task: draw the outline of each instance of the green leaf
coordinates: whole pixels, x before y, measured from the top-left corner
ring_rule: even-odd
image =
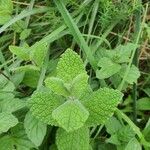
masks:
[[[13,147],[11,150],[15,149],[13,148],[16,147],[17,149],[18,150],[31,150],[31,148],[35,148],[36,147],[28,138],[26,134],[24,129],[23,124],[19,123],[18,125],[12,128],[11,127],[11,132],[10,137],[12,141]]]
[[[26,106],[26,101],[20,100],[22,99],[14,98],[6,98],[8,99],[4,99],[0,104],[1,110],[3,112],[7,112],[12,113],[16,111],[21,109]]]
[[[135,133],[131,127],[127,125],[127,126],[122,127],[117,134],[118,138],[121,142],[129,142],[134,136],[135,138]]]
[[[36,146],[40,146],[44,138],[44,137],[46,134],[47,127],[46,124],[44,124],[31,115],[31,114],[32,113],[28,112],[25,117],[24,124],[25,130],[28,137]]]
[[[33,116],[34,116],[41,121],[47,124],[53,125],[57,125],[57,122],[53,119],[52,115],[52,111],[58,107],[65,102],[64,101],[64,100],[60,97],[48,91],[43,91],[39,92],[35,92],[32,96],[29,101],[30,111],[31,111]]]
[[[70,133],[69,133],[64,130],[60,128],[57,131],[56,138],[56,142],[58,149],[59,150],[89,150],[89,129],[85,127],[84,127],[82,128],[81,128],[77,130]]]
[[[140,110],[150,110],[150,98],[146,97],[144,98],[142,98],[137,101],[137,109]]]
[[[18,122],[17,118],[10,113],[6,112],[1,112],[0,115],[0,134],[4,132],[7,132],[11,127],[15,126]]]
[[[45,57],[47,54],[48,49],[47,44],[47,43],[36,42],[35,44],[31,46],[30,59],[31,60],[34,62],[35,62],[36,65],[40,67],[43,65],[45,58]]]
[[[99,67],[101,67],[101,69],[96,71],[96,74],[97,78],[102,79],[108,78],[113,75],[117,73],[121,68],[121,66],[119,64],[115,63],[108,58],[106,57],[102,57],[104,58],[101,58],[98,64]]]
[[[136,83],[138,78],[140,77],[140,72],[138,68],[134,65],[132,65],[129,71],[129,73],[128,73],[126,78],[125,81],[130,84]],[[125,66],[120,70],[119,75],[123,78],[126,71],[126,67],[128,66]]]
[[[40,74],[40,72],[38,71],[33,70],[29,70],[27,71],[26,71],[22,82],[26,85],[33,88],[36,88],[39,80]]]
[[[63,53],[58,63],[57,68],[57,77],[61,78],[61,79],[65,81],[63,82],[70,82],[78,75],[82,73],[86,73],[85,68],[84,70],[84,65],[79,55],[72,50],[71,49],[67,49],[64,54]]]
[[[148,120],[144,129],[143,132],[145,139],[150,142],[150,117],[149,120]]]
[[[118,130],[122,128],[122,126],[120,122],[119,123],[119,119],[118,121],[115,117],[111,117],[108,121],[106,121],[105,125],[108,133],[111,134],[115,134]]]
[[[64,128],[67,132],[70,132],[76,130],[81,127],[83,126],[89,115],[89,113],[81,103],[77,100],[72,99],[67,101],[62,105],[60,106],[52,112],[52,117],[56,120],[57,120],[58,123],[60,127]]]
[[[30,35],[31,31],[31,29],[25,29],[21,32],[20,36],[20,40],[24,40]]]
[[[22,66],[15,68],[14,68],[11,70],[18,72],[24,72],[24,77],[22,82],[26,85],[30,87],[35,88],[37,87],[37,85],[40,75],[40,68],[33,65],[24,65],[26,66]]]
[[[11,14],[13,10],[13,4],[11,0],[0,0],[0,14],[6,14],[4,13],[8,14]]]
[[[88,85],[88,75],[85,73],[81,73],[83,74],[80,74],[74,78],[71,84],[71,90],[70,88],[71,94],[71,95],[77,97],[75,98],[80,98],[83,93],[87,89]]]
[[[116,145],[121,145],[121,142],[120,142],[118,137],[117,134],[112,134],[111,137],[106,140],[107,143],[110,143]]]
[[[129,142],[125,148],[125,150],[142,150],[142,148],[140,144],[137,140],[136,138],[132,138]]]
[[[132,43],[128,43],[125,45],[120,45],[115,48],[116,49],[109,51],[111,50],[106,51],[106,56],[110,58],[111,58],[112,61],[118,63],[124,63],[129,62],[130,56],[131,56],[131,52],[136,48],[134,47],[138,47],[134,44]]]
[[[14,146],[13,143],[14,145],[13,141],[9,135],[7,135],[0,138],[0,146],[1,150],[14,150]]]
[[[90,114],[90,115],[86,123],[87,123],[88,126],[93,126],[101,124],[104,124],[107,119],[109,119],[109,117],[111,117],[116,109],[116,107],[120,101],[123,95],[120,91],[112,89],[106,88],[102,88],[94,92],[89,96],[88,100],[84,101],[84,105],[88,110]]]
[[[30,60],[29,53],[29,48],[22,47],[14,46],[9,46],[10,51],[18,57],[22,59],[28,61],[26,60]]]
[[[45,81],[46,87],[50,88],[53,92],[59,95],[66,96],[70,95],[69,94],[69,92],[65,86],[63,80],[60,79],[56,77],[48,77]]]
[[[0,13],[0,25],[2,25],[9,21],[11,18],[11,16],[6,14],[1,15]]]

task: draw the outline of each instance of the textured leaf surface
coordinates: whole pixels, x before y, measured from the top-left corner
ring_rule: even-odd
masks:
[[[71,81],[78,75],[82,73],[86,73],[85,68],[84,70],[84,65],[79,55],[72,50],[71,49],[67,49],[64,54],[63,53],[58,63],[57,70],[57,76],[59,77],[66,82],[70,82]]]
[[[47,127],[46,124],[44,124],[38,120],[33,116],[32,116],[30,112],[29,111],[26,115],[24,122],[24,125],[26,133],[29,139],[37,146],[41,145],[42,141],[43,141],[44,137],[46,134]]]
[[[24,129],[23,124],[19,123],[18,125],[12,128],[11,127],[11,132],[10,136],[9,136],[12,142],[13,146],[14,147],[10,150],[13,150],[15,146],[17,149],[18,150],[31,150],[31,148],[35,148],[35,146],[28,138],[26,134]]]
[[[11,19],[11,14],[13,10],[13,4],[11,0],[0,0],[0,25],[3,25],[4,24]]]
[[[115,110],[117,105],[121,99],[122,97],[122,93],[117,90],[115,90],[107,88],[102,88],[91,94],[91,95],[88,99],[88,100],[84,102],[85,107],[87,108],[90,114],[90,115],[87,121],[87,125],[91,126],[96,125],[102,124],[111,116],[112,116]]]
[[[101,67],[101,69],[96,71],[96,74],[97,78],[102,79],[108,78],[118,72],[119,72],[119,71],[121,68],[122,67],[118,64],[113,62],[113,61],[106,57],[102,58],[101,58],[98,64],[99,67]]]
[[[5,99],[0,103],[1,111],[3,112],[7,112],[11,113],[16,111],[26,106],[26,102],[20,99],[14,98],[10,99],[12,98],[9,99],[8,97],[7,99]]]
[[[129,62],[129,61],[131,54],[131,53],[135,47],[138,47],[134,44],[132,43],[128,43],[125,45],[120,45],[113,50],[109,51],[111,50],[106,51],[106,55],[110,58],[111,58],[111,60],[117,63],[122,63]]]
[[[136,66],[132,65],[129,71],[129,73],[128,73],[126,78],[125,81],[130,84],[136,83],[138,78],[140,77],[140,73],[138,68]],[[123,78],[126,71],[126,67],[128,66],[125,66],[120,70],[119,75]]]
[[[13,10],[13,4],[11,0],[0,0],[0,14],[6,14],[4,13],[10,14]]]
[[[24,60],[29,60],[29,48],[22,47],[14,46],[9,46],[10,51],[18,57]]]
[[[58,108],[53,111],[52,116],[53,118],[57,120],[58,124],[67,131],[70,132],[75,130],[83,126],[89,115],[89,113],[81,103],[77,100],[69,100],[67,101],[62,105],[58,107]]]
[[[72,85],[71,92],[72,96],[75,96],[76,98],[80,98],[83,93],[83,91],[84,93],[87,88],[88,84],[88,75],[85,73],[81,73],[83,74],[80,74],[74,78],[71,87]]]
[[[7,132],[11,127],[15,126],[18,122],[17,118],[11,114],[7,112],[3,112],[1,113],[0,114],[0,134],[4,132]]]
[[[64,130],[60,128],[58,130],[56,136],[56,142],[58,149],[59,150],[89,150],[89,129],[85,127],[84,127],[82,128],[81,128],[77,130],[70,133],[69,133]]]
[[[40,68],[41,66],[44,62],[45,57],[47,54],[48,49],[47,44],[48,43],[42,43],[38,42],[36,43],[32,46],[31,47],[30,59],[36,63]]]
[[[132,138],[127,145],[125,149],[126,150],[142,150],[142,148],[140,144],[137,140],[136,138]]]
[[[32,96],[30,100],[29,99],[30,110],[31,111],[33,116],[47,124],[55,125],[57,124],[55,120],[52,117],[52,111],[62,104],[64,102],[61,97],[59,97],[52,93],[47,91],[44,91],[40,92],[35,92]]]
[[[50,88],[53,92],[59,95],[66,96],[70,95],[69,94],[69,93],[66,88],[64,84],[63,80],[60,79],[56,77],[48,77],[45,81],[46,87]]]

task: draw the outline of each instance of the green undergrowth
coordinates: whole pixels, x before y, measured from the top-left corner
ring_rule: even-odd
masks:
[[[150,121],[149,117],[150,111],[150,64],[149,62],[150,38],[149,1],[139,0],[114,0],[87,0],[83,1],[79,0],[45,0],[41,1],[37,0],[30,0],[22,1],[0,0],[0,150],[111,150],[150,150]]]

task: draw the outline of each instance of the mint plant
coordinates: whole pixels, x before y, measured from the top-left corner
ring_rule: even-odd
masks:
[[[85,149],[89,150],[89,128],[97,125],[104,124],[106,120],[112,116],[115,110],[123,95],[120,91],[112,89],[106,88],[101,88],[96,91],[92,91],[88,82],[88,76],[85,69],[84,65],[79,55],[70,49],[67,49],[60,59],[57,66],[57,73],[56,77],[49,77],[45,80],[45,84],[46,88],[34,92],[29,101],[30,110],[33,116],[42,122],[51,125],[58,126],[59,128],[56,135],[56,143],[59,150],[69,150],[74,145],[75,149],[81,150]],[[74,143],[67,143],[74,140]]]

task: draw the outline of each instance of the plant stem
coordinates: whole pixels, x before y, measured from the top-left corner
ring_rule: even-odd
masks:
[[[134,123],[137,123],[137,114],[136,110],[137,112],[136,108],[137,94],[137,83],[134,83],[132,92],[133,106],[133,119]],[[135,17],[136,17],[135,24],[135,34],[134,38],[136,39],[136,36],[137,38],[139,31],[140,33],[141,19],[141,7],[139,7],[136,12]],[[138,63],[139,49],[137,49],[134,56],[133,60],[133,64],[138,67]],[[138,3],[141,4],[141,0],[138,0]]]
[[[137,35],[137,37],[135,41],[135,48],[133,50],[131,57],[129,61],[129,63],[126,70],[122,81],[118,87],[118,91],[119,89],[121,91],[125,83],[126,79],[131,67],[133,60],[134,57],[137,49],[138,44],[140,39],[144,24],[146,19],[146,15],[148,10],[148,5],[147,3],[146,8],[143,19],[140,29]]]
[[[45,79],[45,75],[47,70],[49,59],[49,45],[48,47],[48,51],[46,56],[45,59],[44,63],[41,69],[41,74],[38,82],[37,89],[38,90],[42,87],[44,79]]]

